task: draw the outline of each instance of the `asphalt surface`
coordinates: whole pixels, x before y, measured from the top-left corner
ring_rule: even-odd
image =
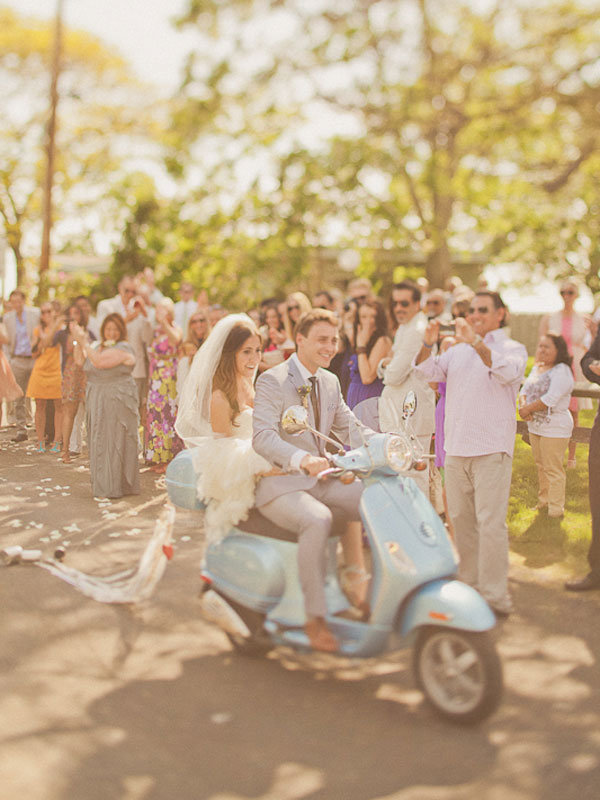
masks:
[[[174,557],[150,601],[136,607],[109,606],[90,600],[59,579],[32,565],[0,566],[0,800],[289,800],[300,798],[343,800],[594,800],[600,796],[600,592],[571,596],[549,578],[513,563],[511,582],[517,612],[496,631],[505,673],[505,696],[499,709],[485,724],[464,729],[439,720],[423,701],[412,680],[409,652],[359,663],[320,655],[297,657],[285,650],[255,660],[236,655],[221,632],[200,620],[196,596],[203,543],[202,514],[177,511]],[[52,454],[35,454],[32,443],[12,445],[8,429],[0,429],[0,548],[13,544],[38,548],[50,556],[59,543],[66,547],[65,563],[94,574],[107,575],[136,564],[166,497],[163,483],[150,472],[142,473],[142,495],[107,504],[92,498],[85,458],[63,466]]]

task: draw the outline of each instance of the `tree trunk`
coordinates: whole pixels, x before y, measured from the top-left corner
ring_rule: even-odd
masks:
[[[430,283],[431,288],[443,288],[446,281],[452,274],[452,264],[447,242],[444,238],[440,244],[429,256],[425,264],[426,276]]]

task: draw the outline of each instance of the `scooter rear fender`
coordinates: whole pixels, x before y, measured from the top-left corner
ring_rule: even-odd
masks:
[[[496,623],[495,615],[481,595],[469,585],[457,580],[437,580],[423,586],[411,595],[400,611],[397,626],[400,636],[406,636],[418,627],[425,625],[434,625],[472,631],[484,631],[493,628]]]

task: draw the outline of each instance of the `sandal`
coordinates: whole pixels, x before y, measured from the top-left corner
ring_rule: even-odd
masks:
[[[352,605],[364,613],[368,613],[369,607],[367,599],[368,582],[372,576],[364,569],[353,565],[342,568],[340,576],[340,584],[344,593]]]
[[[61,451],[61,443],[55,440],[49,450],[49,452],[54,453],[60,453]]]
[[[39,441],[37,451],[35,452],[41,453],[45,453],[46,451],[45,445],[43,441]]]
[[[71,463],[71,460],[70,455],[68,451],[63,451],[61,455],[61,460],[63,464],[67,464]]]

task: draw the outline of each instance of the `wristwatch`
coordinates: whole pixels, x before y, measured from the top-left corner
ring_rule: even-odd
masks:
[[[472,347],[476,348],[483,340],[482,336],[478,334],[475,334],[475,336],[472,342],[470,343]]]

